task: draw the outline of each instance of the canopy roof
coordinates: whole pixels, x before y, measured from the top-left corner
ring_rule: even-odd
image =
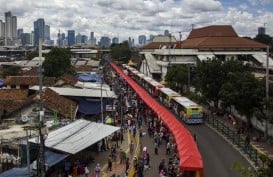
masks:
[[[94,144],[104,138],[110,135],[121,128],[113,126],[112,126],[104,124],[87,121],[88,120],[79,119],[63,127],[49,133],[47,138],[45,141],[45,146],[49,148],[50,148],[71,154],[75,154]],[[29,139],[30,142],[35,143],[39,143],[39,141],[36,136],[36,138]]]
[[[202,175],[203,173],[203,163],[202,158],[194,141],[191,135],[187,129],[179,122],[173,114],[172,114],[164,107],[155,100],[141,87],[136,83],[128,76],[123,73],[121,69],[117,67],[114,63],[111,63],[111,65],[128,83],[136,92],[143,101],[158,115],[171,131],[176,141],[179,155],[180,159],[180,163],[179,165],[181,170],[195,171],[199,170]]]

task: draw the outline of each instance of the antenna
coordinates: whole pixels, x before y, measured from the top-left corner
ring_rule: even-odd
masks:
[[[195,24],[191,24],[192,31],[194,28]]]

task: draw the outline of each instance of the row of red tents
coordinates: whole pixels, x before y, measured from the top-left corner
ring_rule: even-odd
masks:
[[[166,125],[172,133],[176,141],[178,152],[179,152],[180,162],[179,166],[181,171],[198,171],[202,177],[203,171],[203,161],[195,142],[192,136],[189,132],[177,119],[177,118],[164,107],[155,100],[141,87],[127,75],[115,64],[111,63],[112,68],[125,80],[145,103],[157,114]]]

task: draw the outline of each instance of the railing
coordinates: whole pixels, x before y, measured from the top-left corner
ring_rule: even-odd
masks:
[[[256,167],[258,164],[258,157],[259,153],[256,147],[250,143],[247,142],[245,138],[232,129],[227,125],[223,122],[217,118],[216,118],[211,115],[212,116],[206,116],[205,121],[220,133],[224,136],[234,145],[242,152],[248,156],[248,157],[254,164]]]
[[[141,145],[140,138],[138,130],[134,138],[134,143],[135,141],[136,147],[134,153],[134,155],[132,157],[130,165],[128,172],[128,177],[134,177],[136,172],[136,170],[134,166],[134,162],[133,164],[134,159],[133,159],[135,155],[136,156],[138,161],[141,153],[141,147],[142,149]],[[131,134],[130,136],[132,136]]]

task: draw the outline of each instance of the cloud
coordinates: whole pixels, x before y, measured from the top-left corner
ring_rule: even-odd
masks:
[[[183,38],[187,36],[191,29],[191,24],[194,24],[196,28],[216,24],[226,24],[233,25],[238,34],[245,35],[254,36],[257,30],[257,27],[267,23],[267,26],[272,26],[273,20],[272,15],[273,10],[272,0],[244,0],[240,1],[234,0],[201,0],[76,0],[49,0],[45,1],[29,0],[25,1],[21,0],[11,0],[13,1],[0,0],[0,10],[3,14],[0,14],[0,19],[4,19],[4,14],[7,11],[11,11],[13,15],[17,15],[18,28],[23,28],[27,32],[33,31],[33,22],[39,18],[44,18],[46,24],[50,25],[52,38],[56,38],[58,31],[65,33],[70,29],[74,29],[78,33],[89,35],[91,31],[95,32],[97,40],[102,36],[107,35],[110,37],[119,36],[121,41],[126,39],[130,36],[137,39],[138,35],[163,34],[164,30],[168,30],[177,36],[180,31],[183,33]],[[272,35],[273,33],[272,29],[268,28],[267,32]]]

